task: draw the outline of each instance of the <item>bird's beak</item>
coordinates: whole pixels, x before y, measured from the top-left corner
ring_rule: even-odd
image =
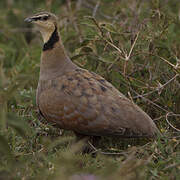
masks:
[[[34,19],[30,17],[27,18],[23,21],[30,23],[34,21]]]

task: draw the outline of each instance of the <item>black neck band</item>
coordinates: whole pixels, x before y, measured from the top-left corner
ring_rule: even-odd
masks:
[[[43,47],[43,51],[50,50],[48,49],[53,49],[55,43],[59,41],[59,36],[57,31],[57,27],[55,25],[55,29],[50,38],[44,45]]]

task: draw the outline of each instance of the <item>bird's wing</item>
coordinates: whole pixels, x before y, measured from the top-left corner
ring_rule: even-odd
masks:
[[[40,110],[47,120],[56,122],[62,128],[72,130],[79,133],[90,135],[118,135],[130,137],[133,136],[151,136],[155,130],[155,126],[153,122],[149,116],[137,106],[128,99],[114,87],[103,78],[96,74],[83,69],[79,68],[75,70],[53,80],[43,81],[41,83],[39,92],[41,92],[38,99],[39,105]]]

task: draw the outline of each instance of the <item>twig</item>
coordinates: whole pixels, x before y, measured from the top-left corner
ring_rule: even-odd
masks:
[[[81,8],[82,0],[78,0],[76,4],[76,9],[77,11]]]
[[[174,136],[170,137],[165,137],[168,139],[173,139],[176,138],[174,139],[180,138],[180,136]]]
[[[108,66],[107,70],[109,71],[116,62],[119,61],[120,57],[119,56]]]
[[[176,164],[172,164],[164,168],[164,170],[165,170],[176,167],[180,165],[180,163],[174,163]]]
[[[101,36],[100,37],[111,46],[117,50],[121,55],[122,53],[121,49],[120,49],[112,43],[105,38],[104,39],[104,34],[101,28],[95,18],[90,16],[85,16],[88,18],[92,20],[93,20],[93,21],[99,30],[101,34]],[[122,57],[121,57],[124,61],[126,59]]]
[[[126,54],[125,60],[128,61],[131,55],[137,40],[139,36],[139,33],[141,32],[138,32],[134,41],[129,52],[128,57]]]
[[[128,95],[132,103],[134,103],[133,99],[130,92],[128,90]]]
[[[180,132],[180,129],[179,129],[175,127],[169,122],[168,117],[170,114],[173,115],[171,112],[168,112],[166,115],[166,121],[169,125],[170,126],[175,130],[179,132]]]
[[[109,20],[113,20],[114,22],[114,20],[118,21],[119,19],[119,17],[117,16],[111,17],[113,16],[109,16],[105,14],[100,11],[98,11],[98,14],[104,18],[108,19]],[[83,6],[86,8],[93,10],[94,8],[94,6],[93,6],[86,1],[82,1]]]
[[[103,38],[103,40],[105,40],[108,44],[114,48],[121,54],[122,54],[122,51],[116,46],[112,43],[108,41],[108,40]],[[125,60],[125,58],[122,58],[121,56],[121,58]]]
[[[67,6],[70,13],[69,12],[70,16],[70,20],[73,25],[75,30],[79,36],[79,42],[81,43],[83,41],[81,35],[80,29],[78,27],[77,22],[76,24],[75,18],[72,12],[73,12],[72,9],[71,0],[67,0]]]
[[[163,108],[150,100],[137,93],[136,91],[131,88],[130,88],[134,93],[138,95],[138,96],[146,101],[147,101],[160,109],[168,113],[169,111]],[[133,98],[134,98],[134,97],[133,96]]]
[[[180,114],[176,114],[172,113],[168,115],[171,116],[176,116],[180,117]]]
[[[174,68],[172,69],[174,69],[176,73],[180,73],[178,72],[179,66],[175,65],[171,63],[166,59],[158,55],[151,53],[141,52],[141,54],[145,54],[157,57],[164,61],[169,65],[172,67]],[[135,54],[134,56],[138,55],[139,54]]]
[[[137,96],[141,98],[145,101],[147,101],[160,109],[166,112],[166,113],[169,112],[169,111],[163,108],[150,100],[146,98],[139,94],[134,90],[126,84],[126,87],[127,85],[129,89],[130,88],[132,92],[133,92],[137,95],[139,95]],[[125,75],[119,71],[123,76]],[[134,98],[134,97],[133,96],[133,98]]]
[[[92,154],[100,151],[89,141],[88,142],[88,143],[94,151],[93,150]]]
[[[156,55],[158,57],[164,61],[168,64],[175,69],[177,69],[176,65],[175,65],[171,63],[167,60],[164,58],[160,56]]]
[[[95,17],[96,15],[96,13],[100,4],[100,0],[96,3],[96,4],[95,8],[94,8],[92,16]]]
[[[134,41],[128,54],[129,55],[125,54],[125,59],[124,70],[123,71],[125,77],[126,74],[126,70],[128,62],[131,56],[133,50],[135,46],[137,40],[139,36],[139,33],[141,32],[138,32]]]
[[[126,156],[128,155],[124,152],[118,152],[120,153],[114,152],[104,152],[97,149],[92,143],[88,141],[88,143],[94,151],[90,153],[92,153],[93,154],[98,152],[99,153],[105,155],[122,155]]]
[[[100,151],[100,154],[107,155],[123,155],[127,157],[127,154],[124,152],[118,152],[120,153],[116,152],[104,152]]]
[[[174,77],[161,86],[152,91],[141,95],[135,96],[132,98],[136,98],[134,99],[144,96],[142,97],[147,96],[155,92],[160,90],[161,89],[162,89],[174,80],[180,75],[178,74],[177,73]]]
[[[165,117],[165,115],[163,115],[157,118],[153,119],[153,121],[157,121]]]
[[[84,16],[87,18],[91,19],[97,27],[98,28],[100,32],[102,37],[104,37],[104,34],[101,28],[95,18],[90,16]]]

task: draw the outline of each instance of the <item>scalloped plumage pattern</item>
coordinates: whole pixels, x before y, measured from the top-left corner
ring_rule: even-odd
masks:
[[[83,69],[78,68],[74,70],[54,79],[50,80],[42,80],[39,82],[38,93],[38,105],[41,112],[48,121],[54,122],[61,128],[75,131],[76,133],[88,135],[93,135],[97,136],[102,135],[118,135],[124,137],[140,137],[144,136],[153,137],[157,129],[154,123],[150,117],[136,105],[133,103],[102,77],[96,74]]]

